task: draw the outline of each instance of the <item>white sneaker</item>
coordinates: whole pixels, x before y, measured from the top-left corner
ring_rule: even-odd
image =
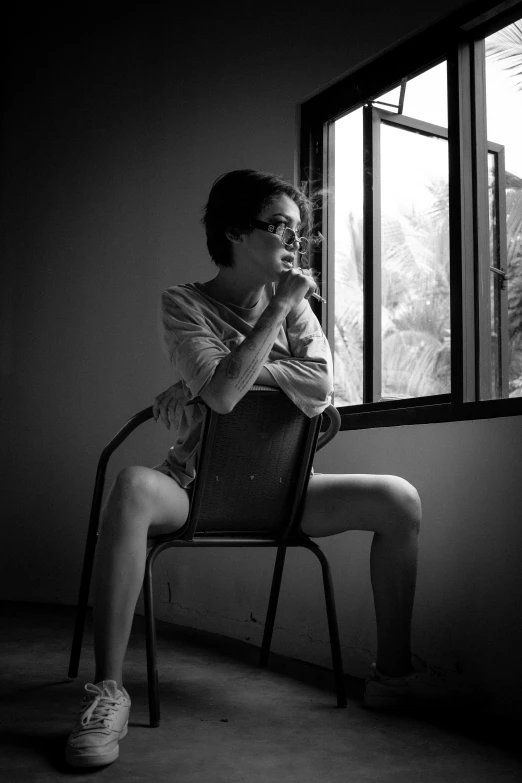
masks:
[[[131,702],[126,689],[118,690],[115,680],[104,680],[96,685],[89,683],[84,686],[88,695],[84,697],[81,703],[81,713],[75,728],[68,738],[66,749],[66,760],[70,765],[90,767],[108,764],[116,760],[119,754],[118,741],[127,734],[128,719]]]
[[[434,707],[440,706],[465,707],[478,706],[481,700],[477,692],[455,671],[447,671],[434,666],[413,655],[412,660],[413,670],[411,674],[401,677],[390,677],[380,673],[375,664],[372,664],[372,671],[366,681],[364,696],[364,703],[366,707],[377,709],[393,709],[416,704]]]

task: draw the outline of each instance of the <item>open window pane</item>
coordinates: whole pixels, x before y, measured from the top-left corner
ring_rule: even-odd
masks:
[[[446,61],[435,66],[415,77],[408,79],[404,96],[403,114],[433,124],[443,127],[447,127],[448,121],[447,98],[447,76]],[[398,87],[378,97],[378,101],[395,105],[399,103],[400,88]]]
[[[341,406],[381,400],[431,396],[450,392],[450,328],[448,159],[445,123],[447,119],[446,63],[442,63],[406,83],[404,98],[413,119],[375,103],[373,115],[379,127],[366,125],[364,117],[371,108],[359,109],[334,122],[334,169],[328,182],[329,201],[334,213],[334,229],[329,238],[329,264],[335,280],[334,329],[334,384],[336,405]],[[374,301],[373,338],[364,319],[370,309],[363,306]],[[368,188],[363,177],[363,158],[367,154],[366,168],[372,168],[373,184]],[[374,269],[371,283],[365,280],[364,271],[369,259]],[[391,103],[400,97],[396,90],[378,97]],[[374,237],[373,247],[364,245],[364,227]]]
[[[382,309],[381,326],[382,385],[380,399],[426,396],[450,392],[450,319],[448,153],[446,140],[382,123],[381,128],[381,292]]]
[[[492,329],[492,397],[522,396],[522,132],[522,20],[509,25],[486,39],[486,89],[487,139],[502,151],[503,158],[489,156],[490,212],[491,317]],[[507,286],[503,283],[502,270],[507,273]]]

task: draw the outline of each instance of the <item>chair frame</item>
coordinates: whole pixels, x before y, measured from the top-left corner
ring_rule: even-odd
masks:
[[[184,526],[175,532],[150,539],[150,547],[147,557],[143,584],[145,613],[149,710],[151,728],[159,726],[160,715],[157,658],[156,629],[153,602],[153,566],[158,555],[168,548],[186,546],[195,547],[269,547],[277,549],[275,564],[260,655],[260,666],[266,666],[268,662],[287,548],[301,546],[312,552],[318,559],[321,567],[338,708],[347,705],[346,685],[343,672],[341,648],[331,571],[328,560],[321,548],[299,529],[307,487],[315,453],[334,438],[340,427],[340,416],[335,407],[331,405],[325,411],[329,420],[329,427],[319,435],[323,416],[310,418],[300,474],[293,504],[286,527],[276,535],[229,532],[214,534],[197,532],[197,516],[200,497],[205,480],[205,459],[206,447],[212,440],[220,415],[206,407],[201,444],[201,456],[196,477],[189,516]],[[77,678],[87,610],[107,466],[112,454],[136,428],[153,417],[153,408],[149,407],[136,414],[123,426],[102,451],[97,468],[75,621],[68,676]],[[273,389],[260,389],[256,387],[247,394],[275,393]]]

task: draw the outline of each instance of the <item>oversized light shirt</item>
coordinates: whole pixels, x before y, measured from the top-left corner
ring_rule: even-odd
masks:
[[[244,308],[214,299],[206,293],[204,284],[196,283],[173,286],[162,293],[161,316],[163,337],[174,372],[173,383],[180,383],[188,402],[200,395],[210,381],[218,364],[248,336],[272,298],[274,291],[273,286],[267,286],[257,304],[251,308]],[[303,299],[288,315],[278,334],[265,365],[279,386],[298,408],[310,417],[321,414],[329,404],[333,388],[333,372],[330,348],[319,323],[307,300]],[[183,487],[189,487],[195,476],[204,409],[200,403],[184,406],[174,446],[170,449],[166,460],[156,469],[172,477]]]

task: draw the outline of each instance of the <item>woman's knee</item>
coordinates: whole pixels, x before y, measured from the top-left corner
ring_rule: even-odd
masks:
[[[158,485],[155,472],[148,468],[140,466],[130,466],[121,470],[117,477],[111,492],[109,500],[109,505],[115,505],[119,506],[126,505],[145,507],[149,506],[153,504],[157,495],[158,489]]]
[[[420,497],[418,492],[414,486],[406,480],[400,477],[391,475],[389,476],[383,476],[383,490],[387,506],[388,518],[392,521],[395,532],[399,531],[409,534],[413,533],[418,534],[420,527],[422,510]]]

